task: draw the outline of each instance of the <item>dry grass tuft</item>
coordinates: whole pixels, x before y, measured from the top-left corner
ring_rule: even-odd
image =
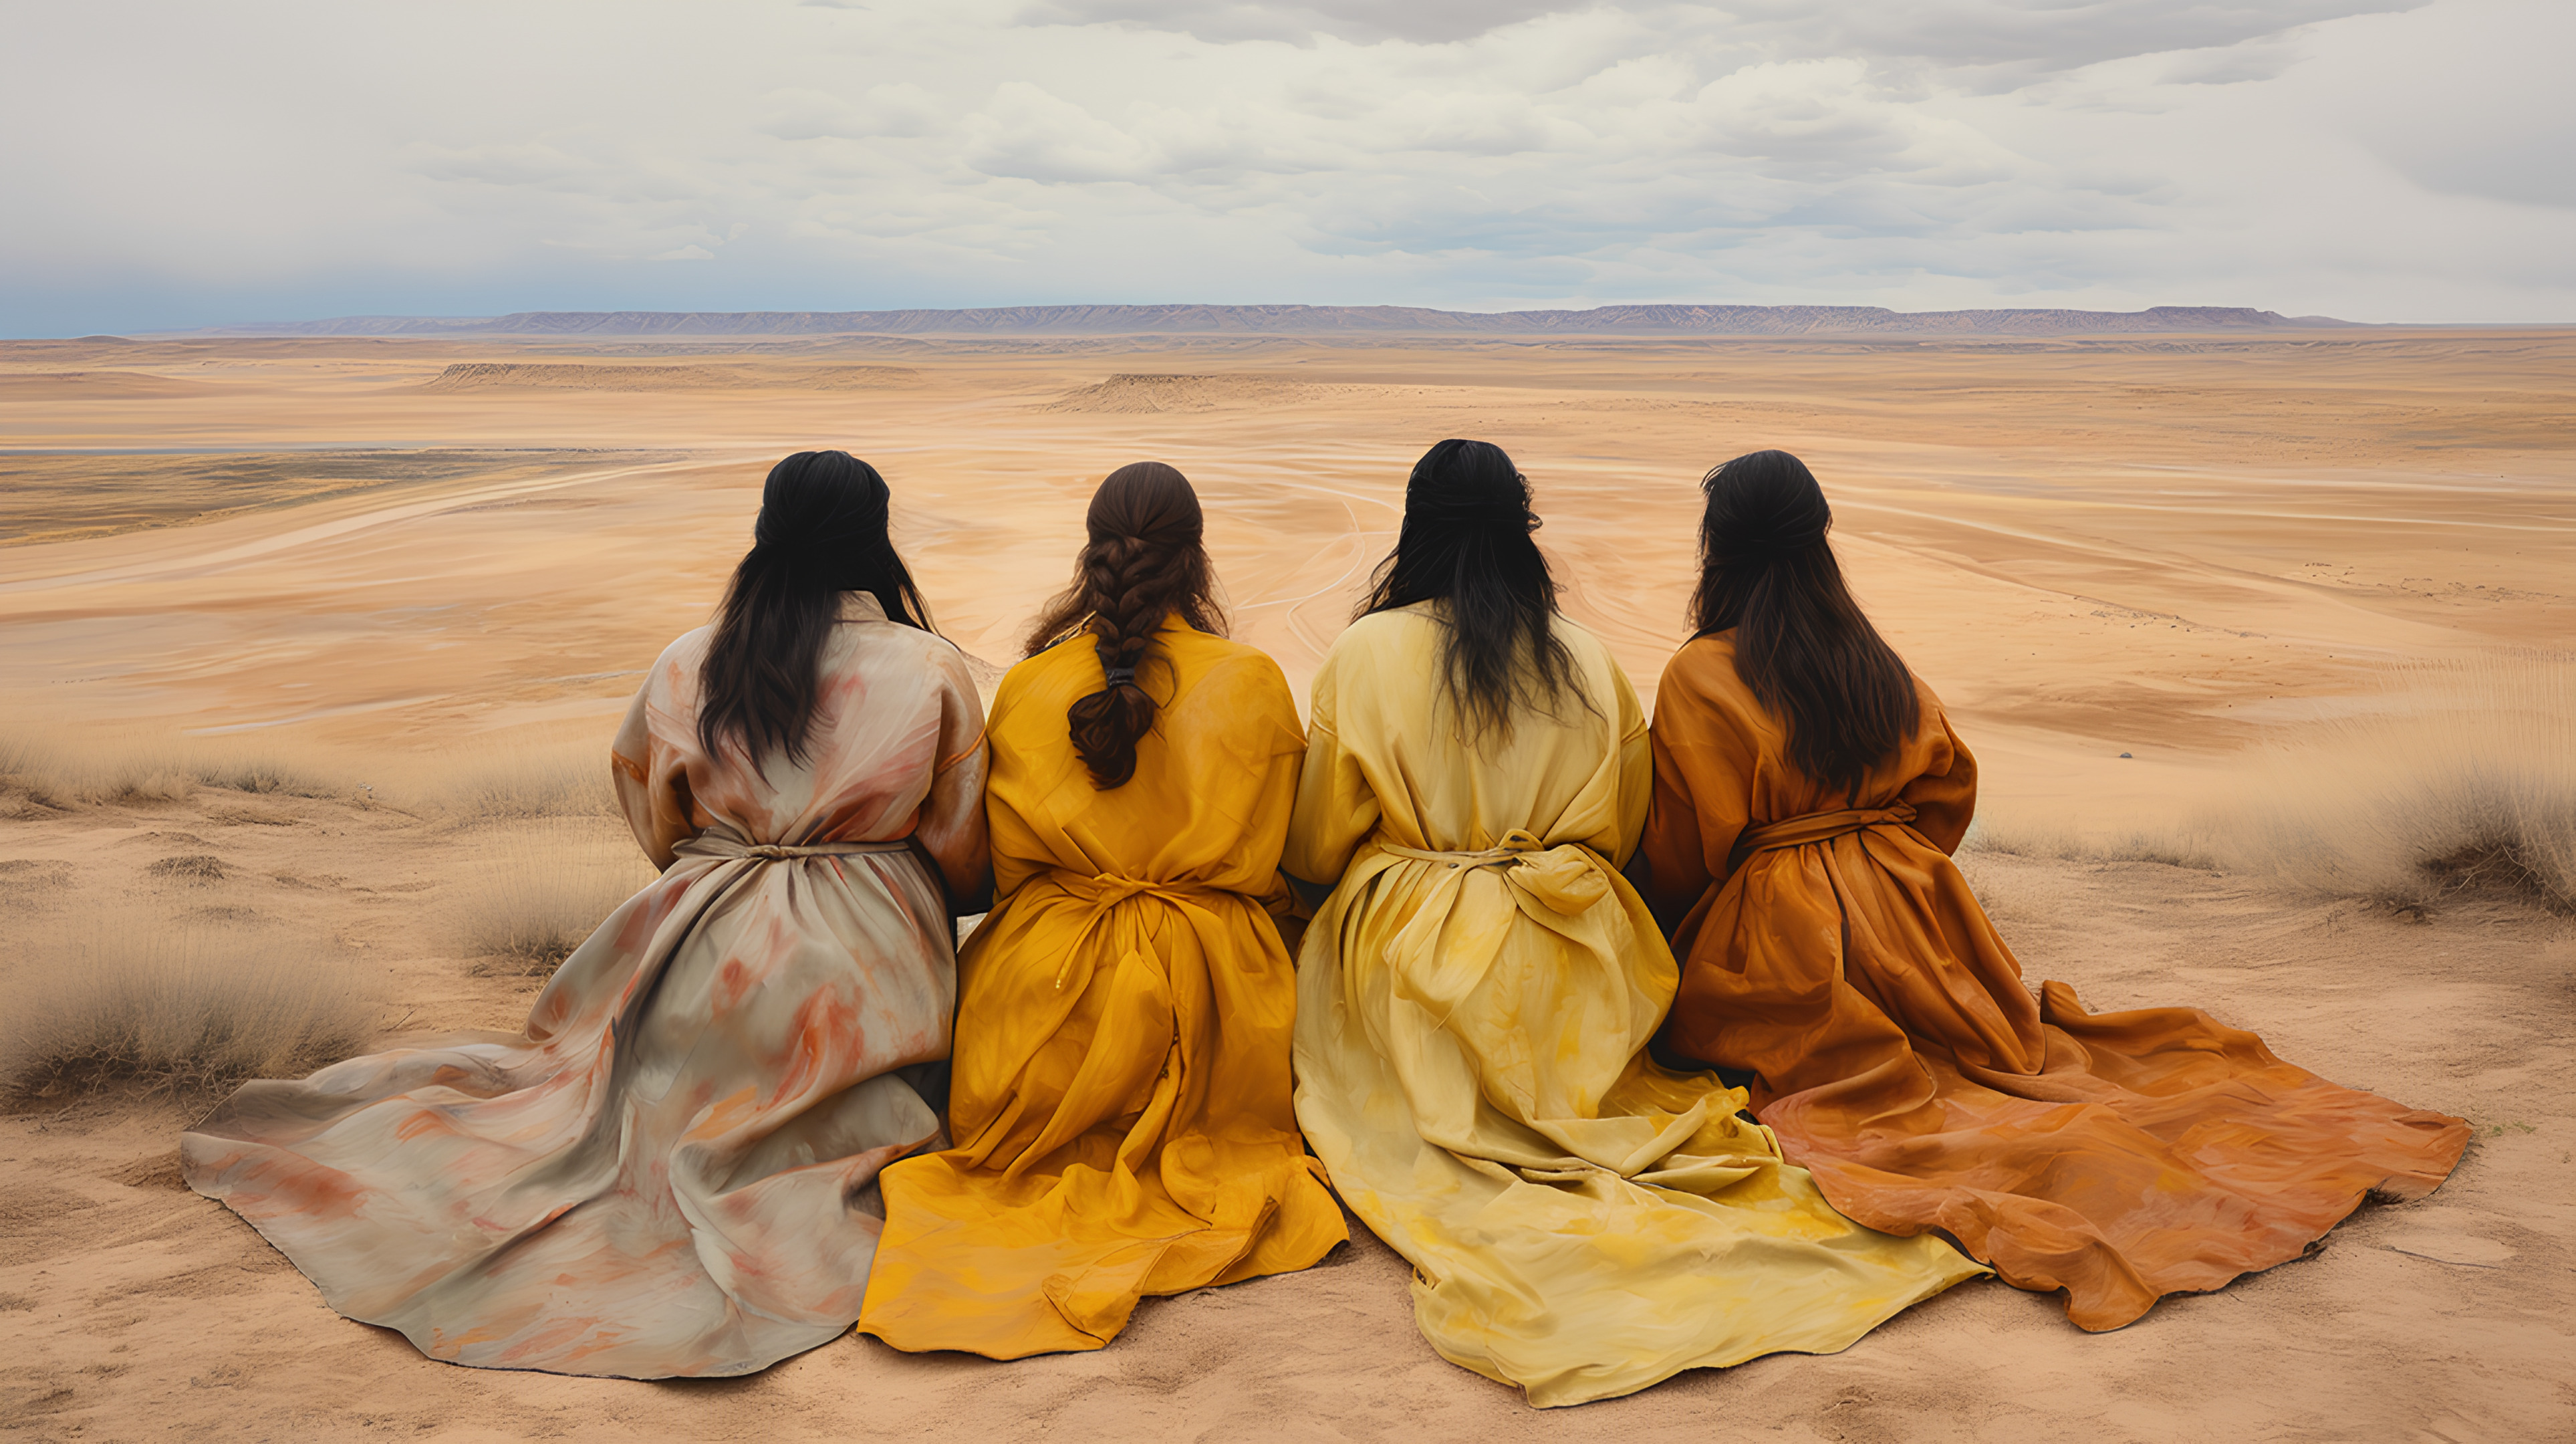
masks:
[[[2188,821],[2111,840],[2012,828],[1978,828],[1970,845],[1984,851],[2093,860],[2143,860],[2261,875],[2307,892],[2377,899],[2393,907],[2417,911],[2464,894],[2511,895],[2557,911],[2576,911],[2576,654],[2522,650],[2396,668],[2384,692],[2350,717],[2291,730],[2241,759]]]
[[[336,798],[466,825],[533,819],[619,817],[606,750],[597,740],[566,742],[495,741],[468,751],[368,760],[309,753],[290,758],[243,741],[158,735],[92,735],[57,729],[22,728],[0,733],[0,820],[34,820],[100,806],[151,807],[189,803],[202,789],[249,796]],[[299,821],[290,811],[237,802],[207,806],[208,819],[229,824],[287,826]]]
[[[607,748],[597,741],[555,743],[507,743],[469,755],[445,757],[418,764],[399,792],[406,798],[416,798],[424,809],[461,824],[485,824],[556,818],[619,818],[621,814],[611,783]]]
[[[155,878],[192,883],[220,882],[228,875],[228,870],[219,858],[205,853],[165,857],[147,865],[146,872]]]
[[[34,819],[99,805],[152,806],[185,802],[201,787],[241,793],[345,798],[353,787],[330,771],[247,744],[163,736],[78,735],[35,729],[17,729],[0,736],[0,817]]]
[[[575,819],[553,819],[476,829],[477,860],[457,881],[447,912],[452,944],[487,974],[536,976],[550,973],[614,911],[657,876],[623,827]]]
[[[0,1106],[20,1108],[112,1088],[193,1098],[217,1094],[251,1077],[299,1077],[362,1050],[376,1034],[380,1010],[359,967],[334,951],[299,936],[177,929],[154,916],[95,919],[86,932],[12,939],[0,977]]]
[[[2240,796],[2207,810],[2196,829],[2226,862],[2313,890],[2376,897],[2395,905],[2423,907],[2466,892],[2510,893],[2558,910],[2576,910],[2576,653],[2516,651],[2400,668],[2381,707],[2304,731],[2256,754]]]
[[[0,860],[0,904],[25,900],[31,893],[55,891],[68,887],[74,878],[70,864],[50,859],[11,858]]]

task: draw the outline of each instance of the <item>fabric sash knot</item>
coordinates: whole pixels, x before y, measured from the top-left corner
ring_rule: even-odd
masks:
[[[673,848],[678,856],[763,862],[908,851],[911,843],[905,839],[835,842],[799,845],[750,842],[729,829],[712,829]]]
[[[1795,816],[1743,830],[1732,851],[1730,867],[1739,866],[1755,853],[1791,848],[1829,840],[1879,826],[1908,826],[1917,818],[1916,808],[1901,801],[1889,807],[1835,810]]]
[[[1091,934],[1105,920],[1115,906],[1134,897],[1152,895],[1176,905],[1227,891],[1204,883],[1181,880],[1153,880],[1110,874],[1088,876],[1056,869],[1050,879],[1069,897],[1090,903],[1091,914],[1064,953],[1054,985],[1060,992],[1068,979],[1073,961]]]
[[[1504,869],[1505,877],[1557,913],[1571,915],[1582,912],[1608,895],[1610,890],[1599,857],[1581,844],[1571,843],[1551,847],[1529,830],[1514,828],[1492,848],[1470,851],[1437,851],[1407,847],[1378,838],[1377,848],[1392,855],[1461,870],[1490,867]]]

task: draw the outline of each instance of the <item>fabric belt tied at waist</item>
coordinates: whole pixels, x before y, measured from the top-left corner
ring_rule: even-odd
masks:
[[[1067,948],[1053,986],[1060,992],[1068,979],[1071,965],[1083,944],[1117,904],[1138,896],[1151,895],[1176,904],[1228,891],[1208,884],[1181,880],[1153,880],[1106,874],[1089,876],[1058,869],[1050,877],[1067,896],[1090,903],[1091,916]]]
[[[675,854],[682,856],[765,862],[878,853],[906,852],[911,848],[908,839],[820,843],[801,845],[751,843],[730,835],[710,833],[680,843],[674,849]]]
[[[1579,843],[1550,846],[1532,832],[1515,827],[1493,847],[1470,851],[1442,851],[1412,848],[1378,837],[1375,846],[1390,855],[1463,871],[1482,868],[1503,868],[1505,877],[1557,913],[1578,914],[1609,894],[1610,888],[1600,857]]]
[[[1918,813],[1910,803],[1900,802],[1886,808],[1846,809],[1801,815],[1746,829],[1739,837],[1732,851],[1732,865],[1739,865],[1755,853],[1790,848],[1825,841],[1874,827],[1911,825]]]

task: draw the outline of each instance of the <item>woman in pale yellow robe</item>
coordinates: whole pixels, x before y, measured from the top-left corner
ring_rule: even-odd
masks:
[[[1195,493],[1175,469],[1144,462],[1112,473],[1095,497],[1076,585],[1052,606],[994,699],[988,808],[999,901],[965,948],[949,1119],[954,1148],[900,1163],[882,1175],[888,1220],[859,1327],[904,1350],[959,1349],[998,1358],[1104,1347],[1144,1298],[1306,1267],[1346,1237],[1341,1215],[1297,1137],[1289,1088],[1292,962],[1267,911],[1289,905],[1278,863],[1303,746],[1290,691],[1267,655],[1221,637]]]
[[[1883,1235],[1840,1217],[1715,1076],[1662,1070],[1644,1052],[1675,993],[1677,969],[1645,905],[1616,870],[1637,844],[1652,793],[1646,722],[1628,679],[1598,640],[1553,612],[1554,587],[1533,542],[1525,483],[1499,448],[1448,440],[1415,467],[1402,534],[1364,614],[1337,642],[1314,680],[1307,755],[1283,865],[1294,878],[1340,880],[1303,940],[1296,1025],[1297,1115],[1342,1199],[1413,1265],[1417,1323],[1441,1355],[1554,1407],[1630,1393],[1691,1367],[1730,1365],[1771,1351],[1836,1352],[1903,1308],[1984,1271],[1940,1240]]]
[[[938,1116],[916,1088],[946,1055],[954,990],[951,897],[979,890],[985,870],[981,710],[963,654],[927,628],[917,589],[887,540],[888,488],[872,467],[840,452],[791,455],[770,473],[756,534],[717,623],[675,640],[648,672],[612,745],[617,791],[638,842],[663,874],[605,920],[550,978],[520,1033],[449,1035],[342,1062],[301,1081],[252,1082],[181,1138],[185,1179],[258,1227],[347,1317],[399,1330],[430,1357],[468,1366],[638,1378],[742,1375],[841,1336],[857,1317],[880,1225],[872,1183],[884,1163],[937,1140]]]

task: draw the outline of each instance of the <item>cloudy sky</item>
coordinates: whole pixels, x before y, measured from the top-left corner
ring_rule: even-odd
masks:
[[[2223,304],[2388,321],[2576,321],[2575,5],[2561,0],[1753,0],[1710,5],[1482,0],[604,0],[164,4],[7,2],[0,98],[0,334],[40,335],[353,314],[491,314],[522,309],[840,309],[1072,302],[1392,303],[1482,309],[1637,300],[1949,306]]]

